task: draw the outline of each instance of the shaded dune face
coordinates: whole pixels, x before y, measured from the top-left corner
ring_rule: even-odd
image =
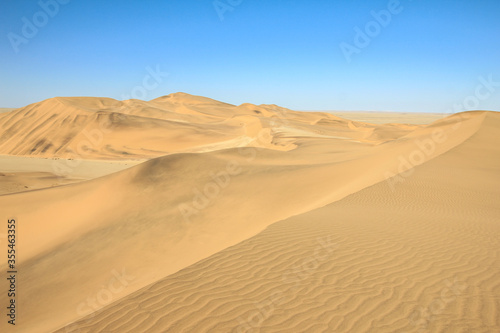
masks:
[[[495,331],[499,326],[497,267],[500,212],[496,201],[500,194],[499,113],[480,111],[457,114],[426,125],[371,124],[347,120],[325,113],[302,113],[270,105],[232,105],[197,96],[174,94],[150,101],[74,98],[50,100],[24,108],[34,133],[52,133],[49,140],[54,146],[71,131],[98,128],[93,116],[111,118],[101,146],[81,157],[99,159],[152,158],[133,167],[86,181],[53,188],[0,196],[0,219],[15,216],[19,223],[19,270],[23,272],[19,295],[21,332],[390,332],[445,331]],[[24,134],[15,132],[22,120],[20,108],[0,119],[0,127],[14,132],[0,148],[31,152],[36,139],[24,138],[25,146],[15,147],[14,142],[21,142]],[[436,306],[444,287],[457,292],[446,307]],[[47,128],[60,116],[73,125],[55,132]],[[51,147],[43,152],[37,148],[30,156],[59,156]],[[28,115],[44,110],[41,128]],[[81,132],[66,144],[58,146],[59,151],[72,148]],[[0,301],[5,302],[5,285],[1,285]],[[429,309],[433,317],[425,317],[419,309]],[[50,110],[40,107],[49,102]]]

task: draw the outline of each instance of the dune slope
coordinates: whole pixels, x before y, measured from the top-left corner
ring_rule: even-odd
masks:
[[[80,159],[111,160],[136,160],[130,168],[105,166],[108,171],[89,173],[78,183],[0,196],[0,220],[18,220],[19,273],[19,332],[82,332],[303,331],[364,331],[419,330],[424,323],[413,311],[429,305],[444,280],[477,287],[470,296],[472,303],[461,303],[458,299],[425,323],[436,330],[447,326],[452,315],[464,314],[464,307],[477,309],[455,326],[465,331],[470,327],[482,330],[498,327],[498,317],[486,313],[497,310],[498,286],[488,272],[496,273],[493,261],[497,258],[499,153],[497,148],[500,114],[483,111],[456,114],[427,125],[371,124],[347,120],[325,113],[302,113],[270,105],[245,104],[236,106],[201,97],[178,93],[147,102],[135,100],[122,101],[100,98],[55,98],[0,115],[1,136],[0,153],[21,158],[64,157],[76,151]],[[48,174],[16,175],[16,185],[39,181],[39,187],[52,186],[39,180]],[[0,283],[0,302],[7,302],[7,282]],[[94,138],[91,149],[77,150]]]
[[[383,181],[326,206],[275,223],[257,235],[150,285],[58,332],[124,332],[306,332],[494,332],[500,330],[500,291],[498,258],[500,249],[500,208],[497,201],[500,196],[500,150],[498,146],[500,119],[499,114],[487,114],[479,130],[464,142],[441,155],[415,168],[415,172],[393,189],[387,181]]]

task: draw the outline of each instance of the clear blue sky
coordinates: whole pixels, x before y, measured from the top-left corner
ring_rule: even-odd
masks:
[[[56,13],[53,5],[46,9],[54,15],[45,14],[38,1],[16,0],[1,0],[0,5],[0,107],[19,107],[54,96],[101,96],[122,99],[134,94],[147,100],[178,91],[205,96],[231,103],[272,103],[298,110],[365,110],[447,112],[456,104],[461,104],[468,98],[469,105],[477,104],[479,109],[500,110],[500,85],[492,88],[487,98],[486,90],[480,90],[482,98],[473,99],[480,76],[500,83],[500,0],[400,0],[397,7],[392,1],[305,0],[221,0],[221,4],[218,13],[213,0],[110,1],[78,0],[62,0]],[[379,12],[393,8],[389,23],[376,24],[370,11]],[[368,27],[371,35],[369,45],[355,44],[356,27],[363,31]],[[160,76],[157,84],[149,77],[143,86],[143,80],[148,74],[148,68],[165,72],[169,76]],[[341,48],[342,42],[358,48],[348,62]],[[32,24],[37,29],[36,33],[28,28]],[[57,0],[41,0],[50,3]]]

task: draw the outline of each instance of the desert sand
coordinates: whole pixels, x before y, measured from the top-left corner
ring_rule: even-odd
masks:
[[[274,105],[243,104],[238,106],[178,92],[149,101],[74,97],[54,98],[0,114],[0,218],[6,226],[8,219],[17,219],[18,284],[16,332],[500,332],[500,204],[500,112],[476,111],[447,115],[371,113],[367,115],[329,112],[297,112]],[[8,304],[6,279],[1,279],[0,303]],[[11,329],[4,318],[0,324],[1,332]],[[5,249],[6,234],[0,240]],[[7,271],[5,259],[0,270]]]
[[[15,108],[0,108],[0,113],[9,112],[13,110],[15,110]]]
[[[405,124],[416,124],[420,125],[424,124],[428,124],[451,115],[444,113],[429,113],[421,112],[417,113],[401,112],[389,112],[367,111],[324,111],[326,112],[330,112],[335,115],[346,119],[371,123],[376,124],[394,123]]]

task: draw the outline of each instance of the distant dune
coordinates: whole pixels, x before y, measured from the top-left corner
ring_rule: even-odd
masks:
[[[0,115],[1,134],[0,154],[24,156],[99,159],[139,159],[155,157],[177,152],[209,150],[238,146],[246,146],[250,141],[256,139],[252,135],[281,114],[286,114],[285,119],[294,122],[306,119],[312,122],[320,118],[331,119],[339,119],[333,115],[312,113],[307,115],[274,106],[258,106],[250,104],[236,106],[202,97],[176,93],[147,102],[138,100],[117,101],[109,98],[59,97],[32,104]],[[270,142],[261,142],[262,146]]]
[[[435,113],[422,113],[414,112],[416,113],[404,112],[386,112],[368,111],[370,112],[362,111],[331,111],[331,113],[337,116],[353,120],[377,124],[392,123],[397,123],[416,124],[420,125],[424,124],[428,124],[450,115],[451,114]]]
[[[384,122],[380,124],[345,119],[329,113],[292,111],[275,105],[233,105],[198,96],[176,93],[147,102],[138,100],[119,101],[103,98],[55,98],[0,114],[0,161],[10,161],[8,173],[0,168],[0,217],[3,221],[15,217],[18,222],[19,269],[18,332],[461,332],[500,332],[500,268],[497,263],[500,249],[500,113],[477,111],[451,115],[427,124]],[[44,163],[15,172],[14,167],[32,160],[63,164],[65,173]],[[8,302],[5,282],[0,291],[1,304]],[[0,325],[3,331],[7,327],[4,319]]]

